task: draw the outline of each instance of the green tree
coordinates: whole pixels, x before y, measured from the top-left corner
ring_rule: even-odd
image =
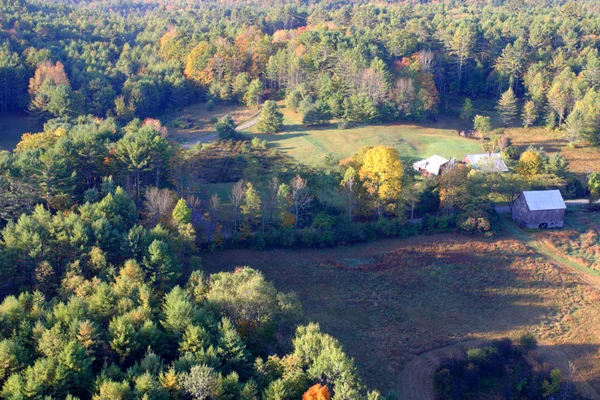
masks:
[[[491,130],[491,118],[487,116],[477,115],[476,115],[473,122],[474,124],[474,129],[481,134],[482,137],[486,137],[487,135]]]
[[[217,134],[220,139],[227,139],[235,136],[236,131],[235,130],[235,124],[232,117],[228,114],[219,119],[215,127]]]
[[[258,118],[257,128],[259,132],[264,133],[276,133],[282,130],[283,122],[283,114],[279,110],[277,104],[273,101],[269,100],[264,103]]]
[[[158,286],[161,290],[165,290],[171,287],[176,281],[180,274],[179,268],[176,262],[173,258],[166,243],[161,240],[153,240],[148,249],[143,264],[150,280]]]
[[[498,102],[497,109],[503,119],[504,125],[509,125],[514,119],[517,115],[518,111],[518,103],[514,93],[512,87],[505,91]]]
[[[472,104],[471,99],[467,98],[466,98],[461,109],[460,118],[462,120],[466,122],[470,122],[472,120],[474,113],[473,105]]]
[[[524,127],[527,128],[533,124],[537,119],[537,112],[535,103],[530,100],[524,104],[521,116],[522,122]]]
[[[192,219],[192,209],[188,205],[185,199],[179,199],[174,208],[172,214],[173,220],[176,225],[182,225],[186,224],[191,223]]]
[[[332,117],[328,104],[318,101],[302,110],[303,113],[302,122],[303,125],[321,125],[329,123]]]
[[[261,200],[260,195],[251,182],[247,182],[245,192],[244,199],[244,203],[241,207],[241,211],[242,215],[246,216],[250,221],[255,220],[260,217],[261,213]]]
[[[259,79],[254,79],[249,84],[245,93],[243,97],[244,102],[248,107],[255,106],[258,108],[262,96],[264,91],[262,83]]]
[[[588,179],[588,187],[590,204],[600,199],[600,173],[596,172],[595,172],[591,174],[590,175]]]

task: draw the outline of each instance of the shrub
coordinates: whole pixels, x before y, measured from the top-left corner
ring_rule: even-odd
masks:
[[[529,333],[525,333],[520,337],[519,342],[522,347],[526,350],[533,350],[537,348],[537,341],[533,334]]]
[[[209,112],[214,110],[214,101],[211,99],[207,101],[206,106],[206,110],[209,111]]]
[[[225,115],[216,123],[215,127],[217,134],[220,139],[226,139],[231,138],[235,136],[235,124],[233,120],[230,115]]]

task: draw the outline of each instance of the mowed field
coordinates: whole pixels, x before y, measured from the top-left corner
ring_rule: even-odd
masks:
[[[524,240],[506,233],[501,237],[489,240],[451,235],[417,237],[405,240],[389,240],[349,247],[315,250],[272,250],[268,251],[234,250],[203,254],[203,266],[209,272],[232,270],[237,266],[247,265],[260,270],[282,290],[296,292],[303,305],[307,321],[318,321],[324,330],[338,338],[348,353],[355,358],[361,374],[367,384],[384,392],[392,390],[401,394],[411,389],[400,385],[401,372],[409,360],[429,350],[473,339],[487,339],[505,337],[518,338],[523,332],[532,332],[544,347],[564,356],[574,363],[577,372],[571,377],[576,382],[589,384],[600,392],[600,296],[597,281],[583,280],[569,268],[538,252]]]
[[[448,128],[447,124],[443,122],[435,124],[416,125],[411,123],[376,125],[360,125],[349,129],[341,130],[334,124],[318,127],[306,127],[301,124],[301,115],[286,109],[282,109],[284,116],[284,127],[283,132],[271,135],[256,133],[254,126],[245,132],[251,137],[257,136],[268,141],[268,145],[288,154],[297,161],[310,165],[317,164],[326,154],[332,154],[336,157],[341,159],[349,157],[356,153],[361,147],[369,145],[389,145],[398,149],[403,160],[411,161],[437,154],[444,157],[462,159],[466,154],[482,152],[481,142],[460,137],[456,130]]]

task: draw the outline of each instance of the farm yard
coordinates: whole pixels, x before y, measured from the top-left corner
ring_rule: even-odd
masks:
[[[379,125],[360,125],[340,131],[335,123],[316,127],[301,125],[301,115],[286,109],[281,109],[284,116],[284,125],[282,133],[272,134],[263,134],[255,133],[254,127],[242,132],[251,137],[257,137],[268,140],[268,145],[291,156],[294,160],[309,165],[313,165],[319,162],[326,154],[331,154],[340,159],[348,157],[355,153],[362,147],[368,145],[389,145],[398,149],[404,161],[410,161],[436,154],[449,159],[453,157],[461,160],[467,153],[481,153],[481,142],[460,137],[456,130],[449,128],[449,124],[445,120],[438,123],[419,125],[410,123]]]
[[[594,397],[594,389],[600,392],[599,348],[600,296],[596,279],[583,281],[566,266],[554,262],[513,237],[510,233],[492,241],[449,235],[420,237],[404,240],[388,240],[350,247],[316,250],[273,250],[269,251],[235,250],[204,254],[202,263],[207,272],[230,270],[242,264],[259,269],[281,289],[295,291],[301,300],[308,320],[319,322],[324,330],[340,339],[346,351],[356,359],[361,374],[368,385],[385,391],[396,391],[409,398],[416,398],[413,385],[431,385],[425,377],[419,378],[408,387],[401,373],[409,361],[419,354],[438,348],[468,340],[507,337],[516,338],[524,332],[532,332],[553,358],[571,360],[576,368],[576,374],[570,378],[582,385],[592,385],[586,389]]]

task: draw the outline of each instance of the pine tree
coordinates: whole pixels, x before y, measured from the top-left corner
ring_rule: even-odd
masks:
[[[160,240],[154,240],[148,248],[147,256],[144,259],[144,265],[152,282],[156,283],[161,290],[165,290],[172,286],[176,281],[180,274],[179,270],[169,251],[168,245],[164,242]]]
[[[249,107],[254,106],[258,107],[260,103],[261,97],[264,91],[262,83],[259,79],[254,79],[249,84],[245,93],[243,97],[244,103]]]
[[[467,123],[470,122],[473,117],[474,112],[472,103],[471,99],[467,98],[466,98],[464,102],[461,110],[460,119],[467,122]]]
[[[186,224],[191,223],[192,219],[192,208],[188,207],[187,203],[185,199],[179,199],[174,208],[172,214],[173,220],[177,226]]]
[[[227,318],[223,318],[219,324],[219,332],[218,349],[220,357],[223,363],[223,372],[228,373],[232,371],[236,371],[243,374],[247,372],[250,365],[248,361],[249,359],[249,355],[244,342],[238,333],[231,321]]]
[[[246,189],[244,199],[244,203],[241,207],[241,213],[246,216],[249,220],[253,220],[259,218],[261,214],[261,201],[260,196],[258,192],[252,183],[248,182],[246,185]]]
[[[283,123],[283,114],[279,110],[277,105],[274,101],[268,100],[264,104],[260,113],[258,121],[257,126],[258,131],[262,133],[276,133],[281,131]]]
[[[235,135],[235,123],[229,113],[218,120],[217,124],[215,125],[215,129],[220,140],[221,139],[227,139]]]
[[[503,119],[504,125],[509,125],[514,119],[517,116],[518,110],[517,98],[516,98],[512,89],[513,88],[509,88],[501,97],[498,102],[497,109],[501,115]]]
[[[535,104],[533,101],[529,100],[524,104],[521,116],[522,118],[523,126],[526,128],[530,126],[536,121],[537,117],[537,113]]]

